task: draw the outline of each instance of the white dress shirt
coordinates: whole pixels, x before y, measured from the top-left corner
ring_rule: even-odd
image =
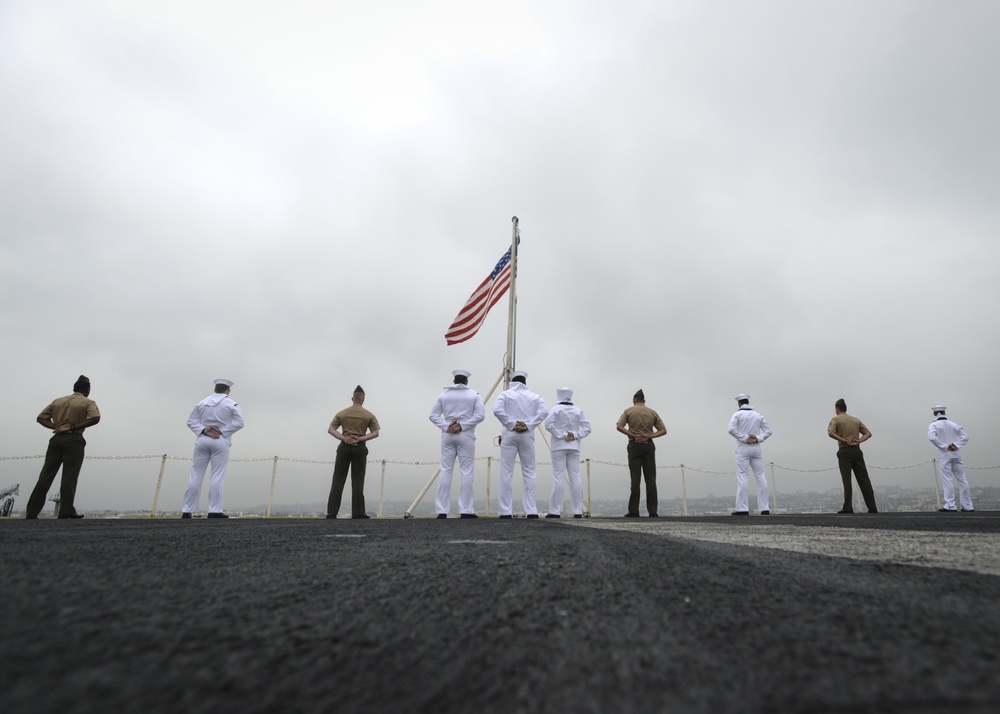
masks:
[[[512,432],[516,422],[521,421],[528,427],[528,434],[543,423],[548,413],[548,409],[541,397],[528,389],[525,385],[519,382],[513,382],[508,390],[501,393],[495,403],[493,411],[495,416],[501,423],[506,431]]]
[[[771,429],[763,416],[755,411],[747,404],[734,413],[730,421],[728,433],[736,439],[738,444],[746,445],[748,436],[752,435],[756,436],[758,445],[763,442],[772,435]]]
[[[580,451],[580,441],[591,433],[591,425],[581,410],[573,405],[560,403],[555,405],[545,420],[544,427],[552,436],[551,451],[567,450]],[[567,433],[574,433],[574,441],[566,441]]]
[[[187,424],[196,436],[200,436],[203,430],[211,426],[217,427],[226,441],[231,445],[231,436],[245,425],[240,406],[226,394],[215,393],[204,399],[194,408],[189,417]]]
[[[949,451],[948,446],[953,443],[959,449],[968,443],[969,437],[961,426],[945,417],[940,417],[930,424],[928,431],[928,438],[938,449],[942,457],[954,457],[958,455],[958,451]]]
[[[429,416],[430,420],[445,433],[453,422],[457,421],[462,428],[462,433],[474,434],[475,427],[485,419],[485,408],[480,395],[465,384],[453,384],[445,387],[433,406]]]

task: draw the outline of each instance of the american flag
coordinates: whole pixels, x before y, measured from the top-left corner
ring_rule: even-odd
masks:
[[[483,323],[487,314],[494,304],[502,297],[509,287],[511,278],[511,249],[508,248],[489,275],[476,289],[457,315],[445,334],[448,345],[464,342],[475,335]],[[517,238],[519,244],[520,238],[519,234]]]

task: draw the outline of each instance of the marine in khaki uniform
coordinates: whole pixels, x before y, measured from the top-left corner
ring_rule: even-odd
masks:
[[[58,519],[79,519],[84,517],[77,513],[74,505],[78,479],[85,455],[86,441],[83,436],[85,429],[98,423],[101,417],[98,407],[89,397],[91,386],[90,380],[82,374],[73,386],[73,394],[55,399],[35,418],[38,423],[54,432],[49,442],[43,466],[26,508],[26,519],[36,519],[44,506],[46,496],[61,466],[62,472]]]
[[[628,437],[627,452],[631,483],[630,495],[626,517],[640,517],[639,508],[641,480],[645,478],[647,511],[650,517],[658,517],[658,498],[656,480],[655,446],[652,440],[668,433],[664,424],[657,412],[646,406],[643,389],[639,389],[633,396],[633,406],[626,409],[617,423],[617,430]]]
[[[840,444],[837,454],[838,463],[842,478],[844,493],[844,504],[839,514],[853,514],[853,493],[851,475],[853,471],[870,514],[878,512],[871,483],[860,444],[871,438],[872,434],[860,419],[847,414],[846,402],[839,398],[835,404],[835,416],[828,425],[828,436]]]
[[[367,519],[364,491],[364,483],[368,452],[366,442],[379,436],[380,427],[375,415],[363,407],[366,393],[359,384],[353,393],[351,406],[337,413],[329,426],[328,433],[340,442],[336,452],[332,486],[328,501],[327,518],[334,519],[338,517],[347,476],[350,471],[352,489],[351,508],[352,518]]]

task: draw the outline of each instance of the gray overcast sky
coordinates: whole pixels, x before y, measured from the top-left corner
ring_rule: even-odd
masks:
[[[734,492],[732,439],[725,432],[737,392],[748,391],[776,433],[764,446],[765,460],[805,470],[835,466],[835,444],[824,435],[835,398],[843,397],[876,435],[865,449],[870,464],[898,467],[934,457],[925,435],[932,405],[943,401],[971,434],[966,465],[1000,465],[993,400],[997,394],[1000,125],[1000,6],[992,2],[376,2],[98,1],[0,4],[0,238],[4,391],[1,456],[43,454],[47,437],[33,417],[82,373],[89,375],[104,421],[88,433],[88,456],[190,455],[193,439],[184,420],[218,376],[230,378],[249,425],[235,437],[232,458],[332,459],[335,443],[325,428],[359,382],[383,427],[371,459],[436,461],[438,434],[426,415],[453,368],[469,369],[473,386],[485,393],[501,371],[506,331],[504,301],[470,342],[447,348],[442,333],[509,244],[511,215],[522,221],[517,365],[551,405],[557,386],[571,386],[596,431],[583,445],[586,458],[623,463],[626,444],[613,425],[640,386],[670,431],[658,444],[658,462],[728,472],[687,476],[689,495]],[[77,499],[81,509],[149,507],[159,467],[155,461],[87,461]],[[276,502],[325,501],[331,467],[291,463],[280,467]],[[231,464],[226,506],[235,509],[267,502],[269,462]],[[434,470],[425,466],[389,466],[387,496],[410,500]],[[778,491],[838,488],[839,475],[778,472]],[[41,461],[0,461],[0,488],[19,481],[26,500]],[[189,464],[169,461],[160,508],[179,508]],[[595,468],[595,496],[627,498],[626,470]],[[931,484],[931,465],[872,473],[875,484]],[[479,431],[479,456],[498,455],[492,415]],[[680,495],[677,471],[660,473],[662,495]],[[1000,484],[1000,470],[969,472],[972,485]],[[540,468],[539,492],[547,503],[550,473]],[[367,493],[377,499],[377,468]]]

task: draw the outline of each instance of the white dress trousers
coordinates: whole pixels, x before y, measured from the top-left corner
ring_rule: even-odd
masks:
[[[515,460],[520,460],[523,483],[522,505],[525,515],[537,515],[536,496],[536,470],[534,430],[543,423],[549,412],[542,398],[519,382],[513,382],[508,389],[498,396],[493,409],[494,414],[503,427],[501,438],[501,467],[498,509],[500,516],[512,515],[513,502],[513,472]],[[515,432],[514,428],[519,420],[529,428],[526,432]]]
[[[184,499],[183,512],[194,513],[198,510],[201,489],[207,469],[211,464],[211,473],[209,490],[208,513],[218,513],[223,511],[224,482],[230,450],[230,443],[224,438],[215,439],[201,434],[196,440],[188,486]]]
[[[965,475],[964,468],[960,453],[956,452],[945,452],[949,455],[938,455],[939,471],[944,501],[944,508],[951,509],[956,509],[954,481],[958,483],[959,491],[959,501],[962,509],[969,511],[973,510],[970,488]]]
[[[498,507],[500,515],[513,515],[513,475],[515,460],[519,459],[523,478],[522,508],[525,515],[537,515],[536,496],[536,467],[534,429],[522,433],[504,430],[501,439],[501,468]]]
[[[757,503],[759,511],[769,510],[769,490],[763,467],[762,451],[759,444],[738,444],[736,451],[736,465],[737,491],[735,505],[735,511],[748,511],[749,477],[749,469],[753,470],[757,486]]]
[[[441,441],[440,472],[435,504],[436,514],[449,514],[451,504],[451,492],[454,463],[457,457],[461,476],[458,499],[459,514],[475,514],[474,495],[475,437],[473,432],[463,432],[455,434],[443,434]]]
[[[582,485],[579,462],[580,456],[579,450],[559,450],[551,452],[553,473],[553,485],[549,505],[548,513],[555,515],[561,515],[564,498],[564,481],[567,475],[569,479],[572,514],[578,515],[583,513],[583,502]]]

